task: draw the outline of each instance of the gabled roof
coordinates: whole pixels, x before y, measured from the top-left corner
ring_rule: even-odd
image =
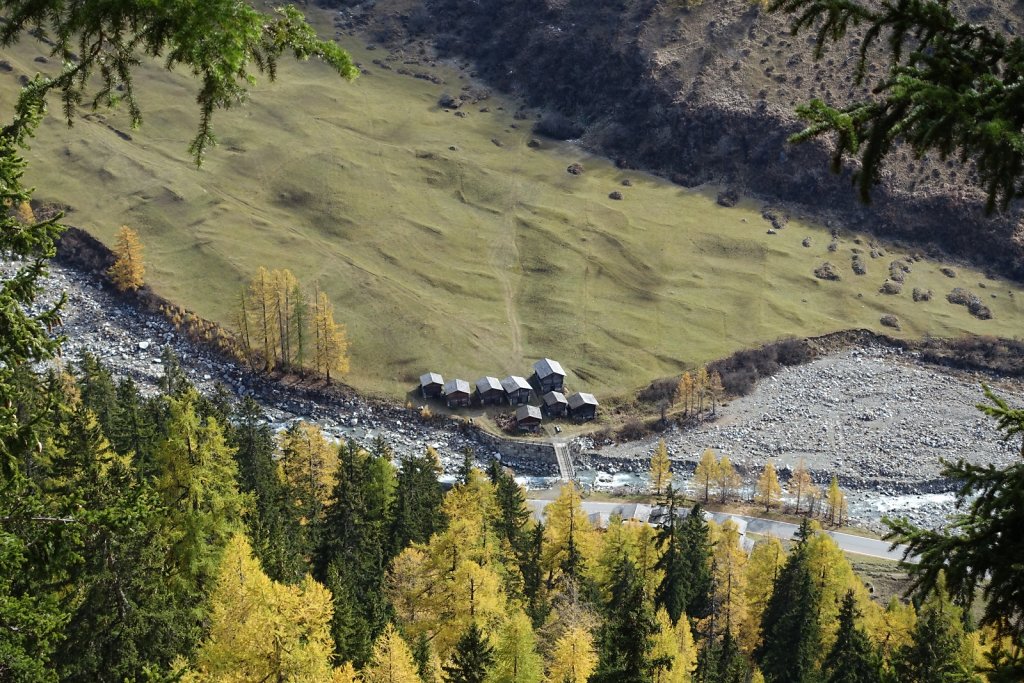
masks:
[[[443,377],[439,373],[428,372],[420,377],[420,386],[426,386],[436,384],[443,385],[444,383]]]
[[[470,386],[467,381],[460,379],[453,379],[444,384],[444,392],[446,395],[450,395],[454,393],[464,393],[468,395],[470,392]]]
[[[561,365],[556,361],[545,358],[534,363],[533,366],[538,378],[542,379],[552,375],[559,375],[565,378],[566,374]]]
[[[587,393],[578,392],[568,397],[569,408],[576,409],[584,405],[589,405],[598,406],[599,404],[595,397],[591,394]]]
[[[559,404],[567,404],[567,398],[560,392],[554,391],[550,391],[543,396],[544,403],[549,406]]]
[[[531,386],[523,377],[517,376],[509,376],[501,381],[501,385],[507,393],[512,393],[518,390],[531,390]]]
[[[476,381],[477,390],[482,394],[492,390],[503,391],[503,388],[501,383],[496,377],[486,376]]]
[[[521,405],[516,411],[516,421],[519,422],[531,418],[542,421],[542,415],[540,410],[538,407],[530,405]]]

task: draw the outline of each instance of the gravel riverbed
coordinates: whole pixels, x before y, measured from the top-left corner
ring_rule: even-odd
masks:
[[[877,527],[882,514],[906,515],[923,525],[938,526],[953,507],[948,483],[941,479],[939,457],[1005,467],[1018,456],[1013,443],[1003,442],[992,421],[973,407],[983,399],[980,382],[989,382],[1013,405],[1024,405],[1024,386],[995,377],[946,371],[920,363],[913,354],[879,346],[840,351],[802,366],[788,368],[758,384],[755,391],[719,410],[719,417],[689,430],[670,430],[664,434],[676,471],[688,472],[706,447],[729,455],[751,482],[766,460],[772,460],[784,475],[802,459],[822,484],[835,473],[849,492],[851,517],[868,527]],[[162,373],[161,351],[167,344],[177,353],[188,376],[202,391],[210,391],[218,381],[238,396],[252,395],[265,407],[269,422],[281,426],[300,418],[317,422],[330,436],[367,442],[378,436],[385,438],[400,456],[435,446],[449,471],[454,469],[465,446],[479,446],[474,438],[451,423],[438,426],[423,423],[402,406],[352,395],[327,399],[302,391],[293,391],[254,375],[180,336],[163,317],[141,311],[102,286],[95,277],[54,263],[44,284],[44,301],[51,301],[64,290],[69,298],[63,315],[64,357],[74,363],[85,351],[95,354],[119,376],[131,376],[145,391],[153,392]],[[599,468],[643,471],[656,443],[655,437],[643,441],[599,446],[585,437],[578,442]],[[12,272],[13,264],[0,262],[0,276]]]

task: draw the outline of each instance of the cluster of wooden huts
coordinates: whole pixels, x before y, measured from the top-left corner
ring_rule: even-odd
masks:
[[[457,379],[445,380],[439,373],[429,372],[420,377],[420,390],[424,399],[441,398],[449,408],[468,407],[474,404],[482,406],[507,404],[516,407],[515,417],[518,428],[532,432],[539,428],[544,418],[569,417],[575,420],[590,420],[595,418],[599,404],[592,394],[579,392],[566,396],[564,392],[565,373],[559,362],[545,358],[533,364],[532,382],[521,376],[511,375],[501,380],[491,376],[485,376],[476,381],[474,389],[467,380]],[[531,400],[535,392],[541,405],[532,405]]]

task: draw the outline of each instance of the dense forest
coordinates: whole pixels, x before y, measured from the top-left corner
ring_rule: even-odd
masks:
[[[537,524],[528,511],[523,490],[497,462],[476,470],[469,452],[456,484],[443,492],[437,455],[431,450],[398,463],[385,442],[332,444],[315,425],[297,421],[279,435],[272,432],[255,401],[197,394],[170,353],[163,354],[165,373],[158,395],[143,396],[131,379],[118,380],[88,355],[72,368],[48,370],[39,399],[50,406],[37,430],[41,440],[2,499],[7,540],[18,539],[17,552],[4,557],[0,680],[342,681],[571,682],[968,680],[984,652],[1000,641],[989,629],[977,629],[941,585],[918,604],[877,604],[830,537],[806,521],[797,542],[787,550],[775,539],[760,540],[747,554],[735,525],[707,523],[698,505],[691,512],[669,485],[664,494],[665,516],[657,527],[612,520],[607,530],[596,530],[582,510],[580,489],[568,483]]]

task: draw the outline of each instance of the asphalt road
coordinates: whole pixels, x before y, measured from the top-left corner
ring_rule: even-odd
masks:
[[[848,553],[896,561],[903,560],[904,546],[898,546],[891,550],[888,542],[876,539],[838,532],[826,531],[836,542],[842,550]],[[771,536],[784,540],[789,540],[794,538],[799,528],[796,524],[754,517],[724,513],[709,513],[718,524],[730,519],[740,521],[741,533],[745,539],[747,533],[752,533]],[[582,505],[584,512],[591,516],[598,516],[605,519],[613,514],[618,514],[624,519],[631,519],[648,523],[652,510],[652,506],[644,505],[584,501]],[[536,518],[541,520],[545,507],[552,501],[531,499],[526,502]]]

